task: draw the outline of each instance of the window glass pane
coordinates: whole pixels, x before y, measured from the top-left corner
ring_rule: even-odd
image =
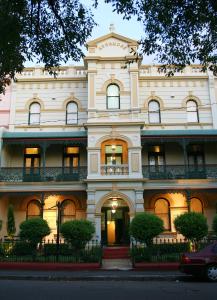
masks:
[[[73,167],[78,167],[78,157],[73,157]]]
[[[159,111],[159,103],[156,101],[150,101],[149,104],[149,111]]]
[[[32,103],[34,104],[31,104],[30,108],[30,112],[33,113],[40,113],[40,104],[36,103]]]
[[[77,119],[78,121],[77,117],[77,113],[67,113],[67,124],[77,124]]]
[[[202,213],[203,211],[202,204],[200,200],[196,198],[192,198],[190,203],[191,211],[193,212],[197,212]]]
[[[107,98],[108,104],[107,102],[108,109],[113,109],[111,108],[118,109],[119,107],[119,97],[109,96]]]
[[[32,158],[26,158],[25,161],[25,166],[26,168],[30,168],[31,166],[31,164]]]
[[[116,85],[112,84],[108,86],[107,91],[107,96],[114,96],[118,97],[117,96],[119,97],[119,87]]]
[[[68,103],[67,107],[67,111],[68,113],[73,112],[77,112],[77,104],[75,102],[71,102],[69,103]]]
[[[29,123],[32,124],[40,124],[40,113],[30,113]]]
[[[31,154],[29,155],[33,154],[31,155],[35,154],[39,154],[39,148],[25,148],[25,154]]]
[[[191,101],[191,100],[187,102],[187,122],[198,122],[198,112],[197,103],[195,101]]]
[[[79,147],[66,147],[66,153],[69,154],[79,154]]]

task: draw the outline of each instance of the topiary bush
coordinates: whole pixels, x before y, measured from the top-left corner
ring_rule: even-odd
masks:
[[[213,220],[212,228],[215,234],[217,235],[217,214],[216,214]]]
[[[130,235],[136,240],[142,243],[146,243],[146,245],[151,245],[153,241],[153,238],[160,234],[164,229],[163,225],[163,221],[157,216],[153,214],[147,213],[143,212],[145,213],[140,213],[135,216],[130,225]]]
[[[95,231],[94,225],[89,221],[87,220],[71,220],[73,221],[68,221],[62,224],[60,228],[60,231],[65,240],[76,250],[80,250],[85,248],[86,243],[91,240]]]
[[[50,232],[51,232],[49,227],[47,221],[39,217],[35,218],[29,219],[20,224],[20,231],[19,235],[21,239],[22,240],[30,243],[33,248],[35,249],[37,248],[37,244],[41,242],[44,237],[50,234]]]
[[[185,213],[180,215],[175,218],[174,223],[175,227],[177,231],[177,232],[181,233],[184,237],[193,243],[197,243],[207,235],[208,231],[208,229],[207,220],[203,214],[194,212],[187,212]]]
[[[10,204],[8,207],[7,216],[7,234],[9,238],[13,239],[16,232],[15,222],[14,213],[13,205]]]

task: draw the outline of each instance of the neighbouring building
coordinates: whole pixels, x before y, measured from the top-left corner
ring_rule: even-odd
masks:
[[[1,132],[0,152],[1,156],[0,185],[0,218],[3,222],[1,237],[6,235],[6,220],[8,204],[13,204],[16,222],[17,232],[21,221],[37,216],[43,216],[48,222],[52,230],[50,238],[56,238],[57,202],[61,203],[61,222],[72,219],[86,218],[94,222],[96,230],[95,238],[107,244],[128,244],[128,224],[137,212],[147,211],[154,213],[163,219],[165,231],[162,235],[169,239],[177,236],[173,223],[175,216],[187,211],[201,212],[207,217],[210,231],[212,220],[217,210],[217,79],[209,72],[200,72],[200,65],[187,66],[184,71],[168,77],[158,71],[158,67],[154,65],[142,65],[140,60],[132,62],[132,50],[136,51],[138,46],[136,41],[112,32],[88,43],[88,52],[82,67],[70,66],[60,68],[56,80],[40,67],[26,68],[17,78],[17,82],[13,83],[10,110],[10,120],[0,126],[6,127]]]

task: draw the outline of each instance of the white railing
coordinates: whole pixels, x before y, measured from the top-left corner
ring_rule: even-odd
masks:
[[[101,175],[105,176],[112,175],[128,175],[129,173],[129,169],[128,164],[111,165],[109,165],[103,164],[105,165],[101,165]]]

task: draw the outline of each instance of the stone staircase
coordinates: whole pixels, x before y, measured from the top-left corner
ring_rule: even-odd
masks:
[[[102,268],[108,270],[127,270],[132,269],[132,264],[130,258],[130,253],[129,255],[130,250],[129,247],[107,247],[103,249],[103,253]]]

